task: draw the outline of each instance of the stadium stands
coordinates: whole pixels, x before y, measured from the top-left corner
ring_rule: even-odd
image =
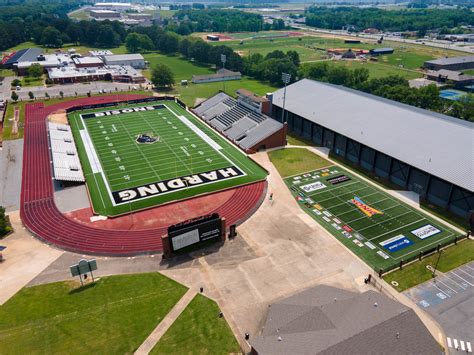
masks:
[[[85,181],[82,170],[81,165],[70,127],[67,125],[49,122],[48,125],[51,151],[53,160],[53,164],[54,178],[57,180],[64,181],[83,182]]]
[[[193,112],[222,134],[232,141],[242,149],[247,152],[254,152],[261,148],[270,148],[274,146],[280,146],[285,144],[286,128],[283,124],[277,122],[259,111],[252,109],[246,105],[224,93],[221,92],[205,101],[192,110]],[[281,139],[272,140],[272,143],[265,140],[274,136],[280,132]]]
[[[89,224],[80,223],[62,214],[57,208],[54,201],[49,147],[46,120],[48,115],[60,109],[66,109],[71,107],[144,98],[142,95],[121,95],[86,98],[63,102],[45,107],[40,103],[26,104],[21,203],[20,213],[22,221],[31,233],[42,240],[63,249],[84,254],[125,256],[156,252],[162,251],[161,235],[165,235],[169,224],[166,220],[158,222],[148,229],[133,230],[127,229],[122,230],[93,227]],[[234,188],[232,197],[219,205],[211,206],[209,213],[218,213],[225,218],[227,225],[238,224],[250,216],[262,201],[266,187],[266,181]],[[176,204],[177,208],[188,201],[184,201]],[[169,205],[156,208],[169,208]],[[184,219],[191,218],[185,215]]]

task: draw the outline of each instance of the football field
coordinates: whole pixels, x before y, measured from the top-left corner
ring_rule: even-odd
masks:
[[[95,212],[104,215],[116,215],[190,197],[220,190],[265,179],[267,174],[265,170],[187,111],[173,101],[159,101],[155,102],[74,112],[68,116],[79,152],[90,196]]]
[[[326,168],[290,177],[285,180],[301,207],[319,223],[377,271],[381,269],[385,270],[398,266],[402,260],[408,261],[426,251],[437,247],[439,243],[444,244],[454,239],[458,234],[441,223],[418,210],[406,204],[379,188],[365,181],[337,166],[330,166]]]

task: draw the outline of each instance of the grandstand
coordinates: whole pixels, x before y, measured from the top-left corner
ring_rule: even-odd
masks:
[[[286,126],[272,119],[268,116],[261,112],[260,105],[258,109],[248,105],[248,96],[239,98],[235,99],[224,93],[221,92],[205,101],[192,110],[212,127],[232,141],[247,153],[255,152],[261,149],[266,149],[285,145],[286,133]]]
[[[85,180],[71,130],[68,125],[60,124],[49,122],[48,125],[51,151],[53,166],[55,180],[61,181],[84,182]]]

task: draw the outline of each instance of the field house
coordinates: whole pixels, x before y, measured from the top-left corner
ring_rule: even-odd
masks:
[[[429,203],[448,210],[453,213],[467,219],[474,209],[474,177],[473,123],[444,115],[421,109],[339,86],[304,79],[288,86],[286,90],[286,112],[284,120],[282,114],[284,88],[272,94],[272,117],[278,121],[287,121],[289,130],[329,150],[332,154],[373,174],[392,184],[394,189],[406,189],[415,192]]]

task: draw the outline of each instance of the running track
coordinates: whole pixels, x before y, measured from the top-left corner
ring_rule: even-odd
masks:
[[[158,252],[162,250],[161,236],[166,233],[168,225],[158,226],[154,229],[138,230],[114,230],[97,228],[79,223],[63,215],[57,208],[54,201],[52,177],[46,119],[49,114],[60,109],[64,109],[74,106],[135,99],[145,97],[140,95],[121,95],[96,97],[74,100],[44,107],[42,103],[26,104],[23,165],[21,199],[21,217],[24,224],[35,236],[45,242],[66,250],[83,254],[100,255],[127,256]],[[234,189],[234,196],[221,205],[216,207],[214,211],[225,217],[228,226],[240,223],[250,216],[262,201],[266,187],[266,182],[259,182]]]

